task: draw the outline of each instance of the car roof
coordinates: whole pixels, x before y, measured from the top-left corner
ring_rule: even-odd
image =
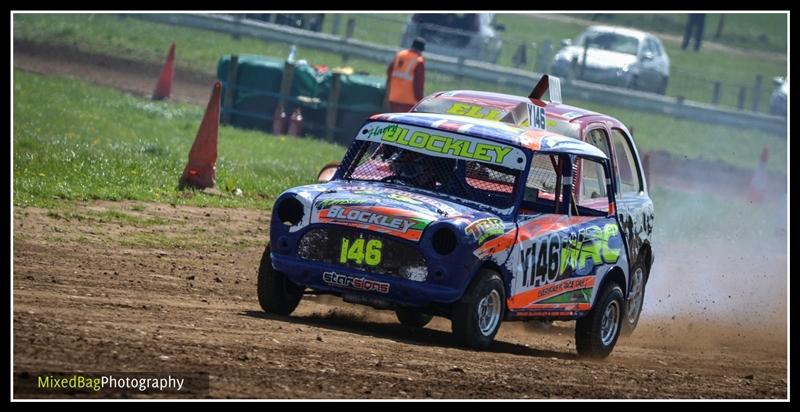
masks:
[[[446,99],[461,102],[498,107],[509,111],[522,104],[526,105],[531,103],[530,98],[508,94],[469,90],[455,90],[436,93],[425,98],[422,100],[435,99]],[[608,116],[590,110],[568,105],[562,103],[546,102],[545,109],[546,115],[557,121],[568,122],[572,122],[583,117],[594,116]]]
[[[617,26],[601,25],[596,25],[588,27],[586,31],[592,31],[609,32],[628,36],[635,37],[641,40],[647,37],[656,37],[651,34],[640,30]]]
[[[435,129],[447,132],[456,133],[511,145],[533,151],[572,154],[607,159],[606,155],[596,147],[588,143],[550,131],[526,128],[506,123],[457,115],[408,112],[392,113],[377,114],[370,117],[371,121],[385,121]]]

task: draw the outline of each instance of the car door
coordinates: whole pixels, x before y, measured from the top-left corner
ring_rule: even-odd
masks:
[[[657,51],[654,42],[649,38],[645,38],[643,48],[639,58],[641,62],[639,89],[648,90],[655,90],[660,83],[660,77],[658,74],[658,58],[656,54]]]
[[[649,243],[653,226],[653,204],[646,191],[646,185],[639,157],[633,142],[626,132],[617,128],[612,128],[610,138],[614,162],[613,172],[616,185],[615,194],[618,217],[628,249],[631,267],[637,263],[642,263],[646,269],[649,265],[645,261],[639,262],[640,254],[644,249],[645,243]]]

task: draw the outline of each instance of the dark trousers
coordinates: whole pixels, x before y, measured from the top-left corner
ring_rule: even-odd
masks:
[[[698,52],[701,44],[704,28],[705,14],[690,14],[686,27],[683,39],[682,48],[684,50],[686,49],[692,37],[695,37],[694,50]]]

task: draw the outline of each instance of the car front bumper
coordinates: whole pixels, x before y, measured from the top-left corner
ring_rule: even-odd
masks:
[[[388,302],[401,306],[424,306],[437,303],[444,304],[453,303],[460,298],[462,291],[458,288],[437,283],[432,280],[418,281],[408,280],[397,276],[377,274],[351,268],[319,262],[306,260],[298,257],[271,252],[273,268],[286,275],[293,283],[304,286],[313,290],[345,296],[350,295],[355,295],[368,300],[376,300]]]

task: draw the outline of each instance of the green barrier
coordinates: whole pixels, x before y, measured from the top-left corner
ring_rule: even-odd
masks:
[[[272,131],[272,118],[279,101],[283,101],[287,117],[299,106],[304,118],[304,132],[321,139],[329,135],[326,123],[329,100],[333,83],[333,71],[319,72],[309,64],[295,64],[287,96],[280,96],[285,60],[259,56],[239,56],[234,78],[229,77],[232,56],[226,55],[220,58],[217,68],[217,77],[223,84],[223,122],[237,127],[258,129],[268,132]],[[348,144],[368,116],[382,111],[385,89],[385,78],[377,76],[341,74],[340,89],[335,115],[336,123],[332,138],[339,143]],[[226,99],[228,91],[233,91],[232,99]],[[229,79],[234,81],[231,85]]]

